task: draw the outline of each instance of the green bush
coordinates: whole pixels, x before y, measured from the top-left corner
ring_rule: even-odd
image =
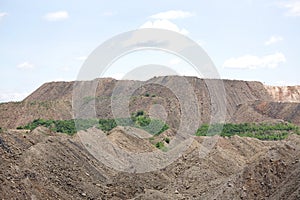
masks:
[[[98,126],[99,122],[99,120],[97,119],[75,119],[76,126],[77,130],[87,130],[87,129],[95,126],[96,127]]]
[[[207,136],[211,135],[220,134],[221,136],[225,136],[230,137],[234,135],[238,135],[244,137],[253,137],[262,140],[278,140],[285,139],[288,135],[290,133],[300,134],[299,127],[290,123],[283,123],[271,124],[263,123],[259,124],[251,123],[247,123],[235,124],[228,123],[224,124],[213,124],[209,126],[208,124],[203,124],[196,132],[196,136]]]
[[[170,142],[170,138],[166,138],[164,139],[167,144],[171,143]]]
[[[38,127],[39,126],[43,126],[49,128],[51,131],[56,132],[66,133],[67,134],[72,135],[76,133],[76,129],[74,120],[51,120],[37,119],[32,122],[24,126],[17,127],[17,129],[25,129],[32,130]]]
[[[117,125],[124,126],[129,126],[139,128],[144,130],[148,132],[153,135],[158,135],[165,131],[165,130],[169,129],[169,126],[162,121],[157,119],[151,119],[151,118],[147,116],[141,115],[141,113],[136,113],[130,118],[107,119],[100,119],[98,128],[102,130],[107,132],[111,130],[117,126]]]
[[[169,129],[169,126],[162,121],[157,119],[151,119],[150,117],[144,116],[138,116],[134,121],[135,127],[140,128],[148,132],[153,135],[158,135],[165,131],[165,130]]]
[[[40,126],[48,127],[51,131],[65,133],[71,135],[75,134],[79,130],[87,130],[88,128],[95,127],[100,129],[106,132],[110,131],[118,125],[123,126],[128,126],[140,128],[152,134],[159,134],[168,129],[168,125],[161,121],[157,119],[152,119],[145,115],[144,111],[138,111],[137,113],[133,113],[131,118],[107,119],[87,119],[65,120],[54,120],[36,119],[30,123],[24,126],[17,127],[17,129],[25,129],[32,130]]]
[[[142,110],[137,111],[136,113],[132,113],[132,115],[136,117],[140,116],[144,116],[145,114],[146,113]]]
[[[117,125],[116,121],[113,119],[100,119],[99,122],[98,128],[104,131],[109,131],[116,127]]]
[[[157,142],[155,145],[155,147],[163,151],[167,151],[167,148],[165,147],[163,142]]]

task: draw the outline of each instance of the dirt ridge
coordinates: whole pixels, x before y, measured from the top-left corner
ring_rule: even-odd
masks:
[[[270,105],[277,108],[281,107],[283,104],[279,102],[270,95],[270,92],[262,83],[254,81],[224,80],[210,80],[193,77],[184,77],[192,88],[182,88],[182,90],[195,95],[201,116],[200,123],[208,123],[211,119],[211,115],[215,110],[221,108],[213,107],[211,100],[211,95],[207,84],[214,85],[223,83],[226,94],[226,122],[246,122],[253,121],[254,116],[259,116],[258,118],[263,121],[289,120],[296,124],[300,124],[300,119],[296,116],[288,116],[290,113],[284,111],[286,110],[297,109],[293,112],[299,113],[299,108],[298,104],[286,103],[281,111],[278,115],[265,114],[267,110],[256,109],[254,102],[266,102]],[[133,94],[129,104],[129,111],[134,112],[141,110],[149,111],[153,104],[158,104],[165,108],[168,115],[167,122],[173,127],[178,126],[181,116],[181,106],[176,94],[165,86],[168,85],[180,89],[179,79],[183,77],[173,76],[168,76],[164,77],[156,77],[145,82],[137,81],[123,80],[119,81],[112,78],[96,79],[98,87],[94,96],[82,96],[81,107],[82,113],[88,113],[95,108],[90,104],[95,100],[97,118],[114,118],[111,109],[111,97],[117,84],[129,87],[137,87]],[[73,119],[72,103],[73,87],[76,82],[72,82],[57,82],[45,83],[22,102],[13,102],[0,104],[0,127],[11,128],[15,128],[26,124],[37,118],[52,119]],[[247,111],[244,115],[242,110]],[[219,101],[224,101],[220,98]]]

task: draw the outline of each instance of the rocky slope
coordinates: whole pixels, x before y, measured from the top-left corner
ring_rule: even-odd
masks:
[[[300,198],[300,164],[299,160],[300,154],[300,136],[292,135],[284,141],[270,142],[249,138],[243,138],[236,136],[229,138],[214,137],[215,145],[207,155],[203,157],[199,156],[199,151],[206,137],[196,137],[190,147],[174,162],[162,169],[144,173],[135,173],[121,172],[106,166],[89,153],[77,135],[72,137],[60,134],[55,134],[44,128],[39,128],[30,133],[19,131],[9,130],[0,134],[0,155],[1,159],[0,168],[0,199],[7,199],[250,199],[289,199],[294,200]],[[148,145],[148,139],[138,139],[134,142],[124,143],[122,148],[132,152],[140,152],[142,146],[147,148],[142,149],[143,152],[161,151]],[[119,129],[115,129],[107,139],[118,146],[124,141],[128,141],[128,135]],[[93,128],[87,132],[92,135]]]
[[[193,77],[184,77],[188,82],[189,87],[180,86],[180,77],[174,76],[168,77],[157,77],[145,82],[108,79],[100,79],[96,80],[97,88],[94,94],[82,94],[82,99],[79,107],[81,113],[89,113],[95,109],[97,118],[112,118],[112,95],[114,92],[115,98],[125,98],[120,93],[119,97],[115,89],[117,85],[122,85],[123,88],[136,88],[131,95],[128,108],[130,113],[139,110],[144,110],[149,112],[154,105],[159,105],[164,108],[168,117],[167,122],[173,127],[178,126],[182,116],[182,103],[174,90],[183,91],[184,94],[193,94],[201,116],[199,119],[200,123],[209,122],[213,114],[225,108],[227,122],[246,122],[253,121],[254,116],[259,116],[257,119],[264,121],[271,121],[285,119],[282,115],[270,116],[257,111],[252,104],[257,101],[269,102],[273,102],[274,100],[262,83],[231,80],[205,80]],[[53,119],[69,119],[73,118],[72,107],[72,99],[74,82],[52,82],[43,85],[21,102],[0,104],[0,112],[2,117],[0,119],[0,127],[15,128],[38,118]],[[224,88],[225,94],[224,98],[217,93],[223,93],[215,86],[222,83]],[[241,111],[241,106],[243,110],[247,110],[247,115],[235,115]],[[184,95],[180,99],[189,98],[189,95]],[[192,109],[188,111],[193,114],[195,111]],[[95,107],[91,104],[95,101]],[[80,116],[84,118],[90,116]],[[296,124],[299,121],[295,120]]]
[[[300,135],[291,135],[283,141],[261,141],[256,139],[234,136],[230,138],[215,137],[191,137],[190,146],[166,166],[147,172],[139,172],[134,163],[140,163],[146,167],[160,166],[168,158],[174,156],[156,148],[153,144],[168,137],[172,142],[165,147],[171,146],[175,136],[175,132],[183,118],[190,117],[188,121],[196,116],[192,105],[196,104],[201,115],[197,119],[200,123],[209,122],[212,116],[222,110],[226,111],[225,121],[234,123],[251,122],[267,122],[290,121],[300,126],[300,105],[297,101],[297,92],[280,93],[278,89],[267,87],[258,82],[253,82],[226,80],[205,80],[193,77],[185,77],[189,87],[181,83],[182,77],[173,76],[169,77],[156,77],[145,82],[124,80],[100,79],[86,83],[90,86],[96,84],[95,94],[90,94],[87,90],[77,91],[73,89],[75,84],[84,84],[84,82],[56,82],[44,84],[22,102],[13,102],[0,104],[0,141],[0,199],[196,199],[286,199],[295,200],[300,198]],[[90,117],[94,110],[97,118],[113,118],[112,107],[123,108],[120,100],[128,98],[122,91],[131,92],[126,110],[130,113],[142,110],[166,119],[171,128],[160,135],[151,140],[148,133],[139,129],[127,127],[116,127],[107,134],[95,128],[82,131],[71,137],[60,133],[54,133],[45,128],[39,127],[31,132],[13,129],[36,119],[73,119],[72,105],[77,105],[80,117]],[[121,168],[128,171],[120,171],[99,160],[103,158],[110,163],[118,163]],[[92,151],[96,147],[102,147],[111,154],[106,154],[102,151]],[[137,160],[132,160],[131,153],[142,156]],[[72,101],[73,92],[81,97],[75,101]],[[226,95],[222,98],[222,88],[217,87],[221,82]],[[114,100],[121,105],[111,103]]]
[[[286,102],[300,102],[300,86],[265,86],[265,87],[275,101]]]

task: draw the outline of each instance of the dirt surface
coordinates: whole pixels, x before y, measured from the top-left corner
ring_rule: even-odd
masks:
[[[205,80],[194,77],[186,77],[190,87],[178,84],[180,77],[175,76],[155,77],[147,82],[109,79],[98,79],[87,83],[91,85],[97,84],[95,95],[83,90],[78,101],[72,101],[73,89],[74,84],[83,84],[83,82],[54,82],[44,84],[22,102],[13,102],[0,104],[0,189],[0,199],[137,199],[267,199],[274,200],[288,199],[293,200],[300,199],[300,136],[292,135],[281,141],[261,141],[256,139],[234,136],[230,138],[215,137],[193,137],[189,146],[164,167],[160,167],[171,155],[169,150],[177,139],[181,141],[185,137],[176,135],[176,131],[182,119],[182,104],[179,98],[170,88],[164,86],[171,86],[180,91],[196,95],[192,102],[197,104],[201,116],[198,120],[200,124],[210,122],[212,114],[222,108],[218,106],[218,101],[224,101],[218,97],[218,89],[213,93],[213,87],[223,82],[226,93],[226,121],[231,123],[254,122],[276,122],[289,121],[300,125],[300,105],[297,99],[297,90],[292,88],[282,89],[267,87],[258,82],[253,82],[226,80]],[[170,129],[155,137],[140,129],[129,127],[117,127],[106,134],[94,127],[71,136],[52,132],[45,128],[39,127],[33,131],[15,130],[17,126],[24,125],[38,118],[60,120],[73,118],[72,105],[77,105],[82,118],[89,118],[93,110],[98,118],[113,118],[112,109],[112,99],[120,100],[127,98],[115,89],[119,83],[126,91],[136,87],[129,99],[127,113],[143,110],[160,118],[165,117]],[[148,169],[155,166],[155,170],[140,172],[134,167],[138,164]],[[154,146],[158,142],[163,143],[166,149],[160,150]],[[194,116],[195,110],[188,110],[189,116]],[[117,164],[121,170],[107,164]],[[139,155],[138,160],[133,159],[132,155]],[[189,98],[188,95],[181,97],[185,100]],[[217,98],[212,102],[211,97]],[[171,142],[166,142],[167,137]],[[102,151],[92,151],[102,149]]]
[[[295,102],[299,103],[300,101],[300,86],[265,86],[265,87],[275,101],[286,102]]]
[[[101,118],[113,118],[112,109],[112,94],[114,94],[114,99],[122,99],[125,97],[115,91],[115,86],[120,85],[124,88],[138,88],[132,93],[128,107],[129,113],[135,112],[139,110],[143,110],[150,112],[154,105],[158,105],[164,108],[167,116],[167,123],[174,128],[178,127],[182,116],[182,105],[178,98],[170,88],[174,87],[178,90],[183,91],[187,94],[194,94],[198,109],[201,116],[199,123],[208,123],[211,119],[211,114],[220,109],[212,99],[213,94],[210,90],[209,85],[214,86],[222,82],[226,93],[225,99],[226,115],[226,121],[235,123],[240,122],[267,121],[289,120],[300,125],[300,120],[292,114],[300,112],[299,103],[287,103],[283,105],[276,96],[282,90],[270,89],[259,82],[253,82],[230,80],[206,80],[193,77],[185,77],[191,87],[182,89],[178,82],[181,77],[173,76],[166,77],[157,77],[145,82],[124,80],[117,80],[108,78],[95,80],[90,82],[91,85],[96,82],[97,88],[93,94],[86,93],[86,91],[81,91],[82,98],[80,102],[72,102],[73,88],[74,84],[80,82],[56,82],[46,83],[43,85],[21,102],[0,103],[0,127],[13,128],[24,125],[38,118],[49,119],[71,119],[74,117],[72,108],[72,104],[76,105],[79,104],[78,108],[83,115],[76,117],[86,118],[90,117],[88,113],[96,112],[96,117]],[[271,108],[277,108],[281,111],[275,114],[270,112]],[[257,105],[266,102],[270,106],[260,106],[258,109]],[[193,115],[194,110],[188,111]],[[123,114],[119,116],[127,116]]]
[[[206,157],[199,157],[199,151],[205,137],[196,137],[188,150],[174,162],[162,169],[145,173],[133,173],[121,172],[106,166],[89,153],[77,135],[72,137],[61,134],[55,134],[44,128],[38,128],[32,132],[9,130],[0,134],[0,154],[1,158],[0,169],[0,199],[7,199],[273,199],[300,199],[300,137],[292,134],[287,140],[272,142],[261,141],[251,138],[243,138],[236,136],[229,138],[215,137],[216,144]],[[148,139],[138,139],[134,142],[127,142],[128,136],[122,128],[117,128],[108,135],[109,140],[119,145],[122,141],[126,141],[123,146],[127,151],[136,152],[141,150],[140,146],[149,147],[143,149],[144,152],[161,150],[150,148]]]

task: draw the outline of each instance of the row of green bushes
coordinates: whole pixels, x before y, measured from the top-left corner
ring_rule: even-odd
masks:
[[[75,120],[49,120],[41,119],[37,119],[33,121],[24,126],[20,126],[16,128],[19,129],[23,129],[32,130],[38,127],[39,126],[43,126],[48,128],[52,131],[56,132],[65,133],[71,135],[75,134],[76,132]]]
[[[126,118],[108,119],[100,119],[98,128],[99,128],[104,131],[109,131],[116,127],[117,125],[122,126],[129,126],[139,128],[144,130],[148,132],[153,135],[157,135],[163,132],[168,129],[170,129],[168,125],[162,121],[158,119],[152,119],[143,112],[145,111],[139,111],[137,112],[132,114],[130,118]]]
[[[235,124],[227,123],[225,124],[211,124],[213,125],[204,124],[197,130],[196,135],[199,136],[209,136],[218,134],[222,136],[226,136],[229,137],[234,135],[238,135],[244,137],[251,137],[263,140],[278,140],[285,139],[288,135],[290,133],[300,134],[299,127],[290,123],[278,123],[274,124],[262,123],[259,124],[255,123],[247,123]]]
[[[148,132],[153,135],[158,135],[168,129],[169,127],[167,124],[160,120],[156,119],[152,119],[146,115],[144,111],[139,111],[132,114],[130,118],[108,119],[76,119],[76,124],[74,120],[51,120],[37,119],[30,123],[24,126],[17,127],[17,129],[27,129],[32,130],[39,126],[44,126],[55,132],[59,132],[64,133],[71,135],[75,134],[79,130],[85,130],[89,128],[94,127],[98,128],[106,132],[110,131],[118,125],[123,126],[129,126],[139,128],[144,130]],[[284,139],[291,133],[300,134],[299,127],[290,123],[280,123],[272,124],[262,123],[258,124],[254,123],[247,123],[235,124],[227,123],[225,124],[211,124],[213,125],[203,124],[196,132],[196,136],[209,136],[218,134],[221,136],[225,136],[230,137],[234,135],[238,135],[244,137],[251,137],[263,140],[279,140]],[[0,132],[2,132],[2,128],[0,126]],[[157,144],[158,148],[162,145]]]
[[[86,119],[66,120],[53,120],[37,119],[30,123],[24,126],[17,127],[17,129],[25,129],[32,130],[39,126],[44,126],[55,132],[59,132],[64,133],[71,135],[75,134],[79,130],[87,130],[88,128],[95,127],[107,132],[111,130],[117,126],[117,125],[122,126],[130,126],[143,129],[153,135],[161,133],[169,128],[167,124],[160,120],[156,119],[152,119],[148,116],[142,111],[138,111],[137,113],[133,113],[130,118],[108,119]]]

